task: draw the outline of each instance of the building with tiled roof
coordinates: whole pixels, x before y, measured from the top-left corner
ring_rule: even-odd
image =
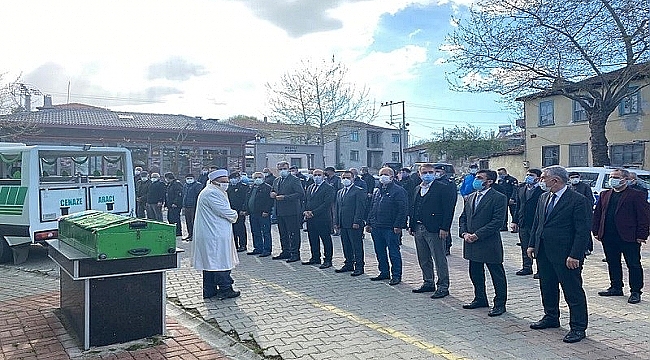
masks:
[[[161,172],[171,171],[179,174],[198,173],[202,166],[213,165],[222,168],[238,169],[243,168],[245,159],[244,149],[247,141],[255,140],[256,130],[228,124],[218,120],[179,115],[115,111],[81,104],[52,105],[48,103],[37,111],[25,111],[0,117],[0,121],[9,124],[33,124],[39,130],[25,134],[20,134],[12,140],[30,144],[74,145],[87,144],[106,146],[123,146],[131,149],[135,164],[154,171]]]

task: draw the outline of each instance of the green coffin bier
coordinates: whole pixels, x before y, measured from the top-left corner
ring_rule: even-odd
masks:
[[[94,210],[90,210],[63,216],[59,221],[59,240],[81,251],[89,256],[98,260],[109,260],[174,254],[176,243],[176,230],[175,225],[148,220],[123,216]]]

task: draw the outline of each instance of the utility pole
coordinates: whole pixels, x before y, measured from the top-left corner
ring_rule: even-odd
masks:
[[[394,126],[392,106],[394,105],[401,104],[402,106],[402,119],[401,124],[398,125],[399,137],[399,162],[403,165],[403,144],[404,140],[403,139],[406,128],[409,124],[405,120],[405,101],[398,101],[396,102],[391,101],[387,102],[382,102],[380,107],[388,106],[390,109],[390,121],[387,122],[389,125]]]

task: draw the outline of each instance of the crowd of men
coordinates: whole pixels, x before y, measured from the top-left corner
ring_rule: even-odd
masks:
[[[237,252],[248,251],[245,217],[249,218],[253,249],[246,254],[291,262],[300,262],[301,230],[306,225],[311,257],[301,263],[325,269],[333,266],[333,236],[340,236],[344,261],[334,272],[359,276],[365,273],[363,238],[364,230],[372,237],[379,270],[371,281],[388,280],[388,285],[398,285],[402,279],[401,239],[404,228],[414,237],[418,260],[422,275],[422,285],[413,293],[431,293],[431,298],[438,299],[449,295],[449,274],[447,258],[451,241],[451,228],[458,192],[463,196],[464,207],[460,215],[458,236],[463,240],[463,258],[469,262],[469,276],[474,288],[474,297],[463,309],[488,308],[485,268],[489,270],[495,294],[488,316],[498,316],[506,312],[507,286],[501,232],[508,230],[508,212],[511,218],[510,231],[518,233],[522,267],[516,274],[520,276],[534,275],[539,281],[544,314],[541,320],[530,325],[532,330],[559,327],[559,292],[561,287],[569,309],[571,331],[562,340],[569,343],[580,341],[585,337],[588,315],[581,274],[585,259],[593,249],[592,237],[602,243],[609,271],[610,287],[597,295],[604,296],[623,296],[621,255],[629,268],[630,304],[640,303],[643,283],[639,249],[649,236],[650,206],[646,200],[647,194],[636,184],[634,175],[625,169],[613,169],[609,176],[609,189],[602,192],[596,204],[590,187],[582,182],[578,173],[569,173],[560,166],[528,170],[521,184],[503,168],[494,171],[471,165],[458,190],[442,165],[422,164],[415,175],[405,167],[397,177],[392,167],[384,167],[379,170],[377,183],[367,168],[345,170],[338,176],[334,168],[315,169],[306,176],[283,160],[277,164],[277,178],[269,168],[252,174],[250,179],[236,171],[205,169],[198,180],[188,174],[183,185],[170,173],[165,173],[163,182],[156,172],[150,175],[138,168],[138,215],[161,221],[161,206],[168,208],[168,221],[176,224],[180,236],[180,213],[183,208],[189,234],[185,241],[193,241],[193,265],[204,272],[203,296],[223,299],[239,296],[239,292],[233,290],[230,272],[238,262]],[[280,238],[280,252],[272,256],[271,217],[277,221]],[[532,272],[536,262],[537,273]]]

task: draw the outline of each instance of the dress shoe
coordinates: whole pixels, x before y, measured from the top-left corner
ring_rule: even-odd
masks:
[[[618,289],[612,288],[611,287],[604,291],[599,291],[598,294],[600,296],[622,296],[624,295],[622,289]]]
[[[445,290],[440,290],[435,291],[431,296],[432,299],[436,299],[443,298],[449,295],[449,291]]]
[[[363,270],[356,270],[350,275],[354,277],[359,276],[365,273],[364,272]]]
[[[415,289],[412,290],[413,293],[422,293],[435,292],[436,288],[432,286],[423,285],[419,288]]]
[[[550,328],[557,328],[561,327],[559,321],[554,321],[547,318],[542,318],[542,319],[536,322],[530,324],[530,328],[536,330],[538,330]]]
[[[246,248],[237,248],[236,252],[237,251],[238,252],[242,252],[246,251]]]
[[[539,273],[535,273],[533,277],[535,279],[540,279]]]
[[[318,265],[320,264],[320,260],[311,259],[308,261],[302,262],[302,265]]]
[[[393,278],[389,281],[389,283],[388,284],[392,286],[396,285],[400,283],[401,283],[401,279]]]
[[[295,262],[300,261],[300,258],[298,257],[291,257],[285,261],[288,263],[292,263]]]
[[[565,336],[563,339],[563,342],[568,343],[575,343],[580,341],[586,337],[585,331],[579,330],[570,330]]]
[[[518,246],[521,246],[521,242],[518,242],[514,245]]]
[[[347,267],[345,266],[339,269],[336,269],[335,272],[338,273],[351,272],[355,270],[351,267]]]
[[[463,305],[463,309],[470,309],[485,308],[489,307],[489,306],[486,300],[479,300],[475,299],[471,302]]]
[[[332,267],[332,263],[330,261],[326,261],[318,267],[321,269],[326,269]]]
[[[281,260],[288,259],[290,256],[287,254],[280,253],[279,255],[275,256],[272,257],[273,260]]]
[[[224,290],[219,292],[218,295],[217,295],[220,300],[226,299],[239,297],[240,295],[240,291],[234,291],[231,287],[230,289]]]
[[[271,255],[270,253],[263,253],[258,256],[260,257],[267,257]]]
[[[253,251],[251,252],[247,252],[247,255],[258,255],[262,253],[258,251]]]
[[[493,317],[499,316],[506,312],[506,307],[504,306],[496,306],[496,305],[488,312],[488,316]]]
[[[378,281],[383,280],[390,279],[390,276],[386,275],[379,274],[378,276],[370,278],[371,281]]]
[[[182,241],[186,241],[187,242],[192,241],[192,237],[188,236],[188,237],[182,239]]]
[[[603,262],[607,262],[607,260],[608,259],[604,258],[600,260]]]
[[[519,276],[524,276],[533,274],[532,269],[528,269],[524,268],[526,269],[522,269],[516,272],[515,274]]]
[[[638,292],[632,292],[629,298],[628,299],[628,303],[632,304],[636,304],[640,302],[641,300],[641,294]]]

